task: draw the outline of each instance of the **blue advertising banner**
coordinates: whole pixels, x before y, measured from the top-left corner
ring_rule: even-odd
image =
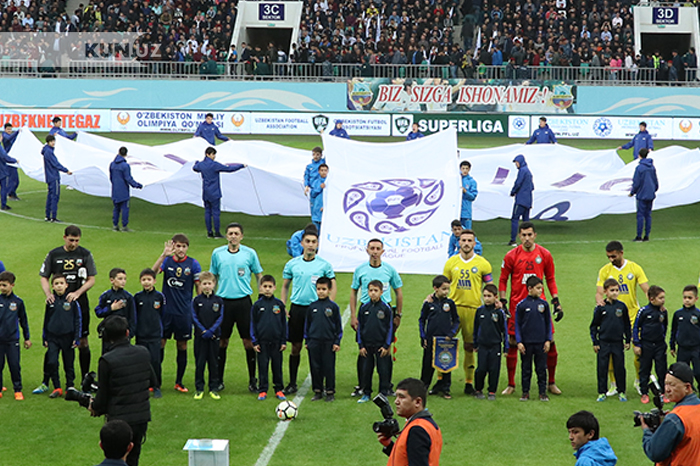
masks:
[[[237,81],[201,81],[135,80],[51,79],[22,79],[8,78],[0,80],[4,89],[12,89],[12,93],[5,93],[0,100],[0,108],[32,108],[153,109],[253,111],[346,111],[346,85],[342,83],[305,83]]]
[[[666,25],[670,24],[677,25],[679,21],[679,9],[672,7],[654,7],[652,13],[652,24],[661,25]]]
[[[638,87],[626,86],[622,88],[618,86],[592,86],[578,85],[577,90],[577,101],[575,105],[575,113],[581,115],[649,116],[675,116],[696,117],[700,116],[700,88],[692,87]]]
[[[284,21],[285,17],[285,7],[283,3],[260,3],[258,11],[258,19],[261,21]]]

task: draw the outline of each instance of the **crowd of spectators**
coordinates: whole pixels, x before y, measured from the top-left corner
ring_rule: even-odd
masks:
[[[678,51],[663,57],[657,50],[635,50],[631,0],[417,0],[304,0],[299,39],[288,51],[286,45],[270,43],[266,47],[230,44],[236,17],[237,0],[90,0],[71,13],[67,12],[65,0],[1,0],[0,32],[40,32],[27,50],[8,41],[3,49],[3,58],[29,58],[49,61],[57,51],[75,59],[78,49],[70,43],[57,47],[54,33],[73,32],[139,32],[141,44],[159,44],[157,55],[139,53],[139,60],[200,63],[215,74],[216,62],[238,63],[247,74],[272,75],[275,64],[324,65],[356,65],[363,75],[371,75],[374,65],[435,65],[447,71],[442,77],[485,77],[484,68],[492,65],[504,69],[489,77],[531,78],[539,67],[586,67],[605,70],[600,79],[636,78],[638,69],[653,69],[657,80],[682,80],[689,76],[684,70],[698,67],[694,49]],[[462,35],[455,35],[455,25],[461,25]]]
[[[68,32],[122,32],[141,33],[140,44],[159,44],[157,57],[142,53],[141,59],[182,62],[200,62],[208,59],[227,61],[236,12],[237,0],[90,0],[72,12],[66,11],[66,0],[51,1],[47,0],[3,0],[0,21],[0,32],[35,33],[29,51],[24,47],[13,47],[11,42],[3,49],[3,58],[10,58],[31,58],[43,61],[58,51],[69,54],[76,52],[70,43],[57,44],[55,39]],[[22,43],[28,42],[24,36]]]

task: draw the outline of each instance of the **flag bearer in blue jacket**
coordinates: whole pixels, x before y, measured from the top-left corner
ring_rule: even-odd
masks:
[[[668,316],[664,306],[665,302],[665,291],[659,286],[651,285],[647,293],[649,304],[638,311],[634,324],[632,335],[635,355],[640,357],[640,389],[642,394],[641,402],[645,404],[649,403],[648,387],[653,362],[656,370],[657,378],[661,384],[665,379],[667,368],[667,346],[665,341],[668,324]]]
[[[205,116],[205,121],[199,124],[199,125],[195,132],[194,137],[200,136],[213,146],[216,145],[216,138],[222,141],[229,141],[228,137],[222,135],[217,125],[213,121],[214,116],[213,113],[207,113]]]
[[[333,283],[329,277],[319,277],[316,282],[316,288],[318,299],[309,305],[305,325],[304,336],[308,350],[314,396],[311,401],[317,401],[323,399],[324,389],[326,396],[325,401],[330,402],[335,401],[335,382],[336,354],[339,350],[343,332],[342,323],[339,306],[328,297]]]
[[[73,173],[59,163],[54,153],[54,149],[56,144],[55,136],[48,134],[45,139],[46,143],[43,147],[41,152],[44,160],[45,181],[48,188],[45,215],[45,221],[50,222],[60,222],[57,218],[57,209],[60,196],[60,171],[70,175]]]
[[[250,333],[254,349],[257,353],[259,381],[258,400],[266,400],[269,387],[269,371],[271,366],[273,382],[273,388],[276,398],[284,401],[286,397],[283,391],[283,353],[286,349],[286,343],[288,334],[285,304],[274,296],[276,281],[272,275],[263,275],[260,280],[260,297],[252,306],[251,313]]]
[[[553,131],[548,126],[546,117],[542,116],[539,120],[539,126],[533,133],[529,139],[525,144],[531,144],[535,142],[539,144],[552,144],[557,143],[556,137]]]
[[[151,365],[156,375],[156,384],[153,388],[154,398],[162,398],[161,390],[162,376],[161,343],[163,336],[162,314],[165,302],[165,298],[163,294],[155,289],[156,274],[151,268],[146,268],[140,274],[140,282],[143,289],[134,295],[134,299],[136,315],[136,344],[147,348],[151,357]]]
[[[597,366],[598,396],[597,401],[601,402],[606,400],[607,381],[609,364],[611,358],[620,401],[627,401],[626,394],[626,373],[624,361],[624,351],[629,349],[631,337],[631,328],[627,305],[617,299],[620,292],[620,284],[613,278],[607,278],[603,285],[606,298],[603,305],[599,305],[595,308],[592,322],[590,326],[590,331],[594,350],[597,355]]]
[[[8,166],[8,196],[10,200],[20,200],[17,194],[17,189],[19,186],[19,177],[17,168]],[[10,122],[4,124],[4,130],[2,133],[2,145],[7,153],[9,154],[14,143],[19,133],[18,131],[13,131],[13,127]]]
[[[546,300],[541,299],[543,292],[542,280],[535,276],[530,276],[527,280],[528,296],[519,303],[516,308],[515,325],[515,335],[518,349],[521,354],[522,364],[522,388],[523,392],[520,401],[528,401],[532,372],[533,358],[538,381],[539,397],[540,401],[549,401],[547,394],[546,361],[552,338],[552,325],[549,305]]]
[[[684,362],[692,367],[695,379],[700,388],[700,312],[696,306],[698,299],[698,288],[694,285],[689,285],[683,288],[683,307],[674,313],[671,329],[670,344],[671,355],[677,358],[677,362]]]
[[[14,294],[15,275],[11,272],[5,271],[0,273],[0,387],[3,386],[2,376],[5,363],[7,359],[13,384],[15,401],[23,401],[20,359],[20,348],[19,339],[21,326],[24,339],[23,347],[28,350],[31,346],[30,335],[26,312],[23,300]],[[3,394],[0,390],[0,398]]]
[[[126,160],[127,152],[127,147],[120,147],[118,154],[110,165],[110,179],[112,187],[111,193],[111,197],[113,204],[113,231],[119,231],[119,218],[121,213],[122,227],[122,231],[128,232],[131,231],[128,227],[129,220],[130,198],[130,191],[129,186],[133,187],[137,189],[142,189],[143,185],[134,180],[131,174],[130,167]]]
[[[498,287],[493,284],[488,284],[484,287],[483,294],[484,305],[478,308],[475,314],[473,344],[478,357],[478,363],[475,375],[475,396],[478,400],[487,398],[483,393],[485,378],[488,373],[488,400],[495,401],[501,365],[501,357],[503,352],[509,349],[508,343],[507,320],[503,309],[495,306],[498,301]]]
[[[477,182],[470,176],[471,164],[469,161],[465,160],[460,163],[460,168],[462,188],[462,197],[460,218],[460,222],[463,229],[472,229],[472,204],[478,194]]]
[[[648,149],[641,149],[639,153],[640,160],[634,172],[632,188],[629,194],[630,197],[636,196],[637,212],[637,235],[633,241],[637,242],[642,241],[649,241],[652,219],[651,217],[653,202],[659,187],[657,175],[652,159],[647,158],[648,154]],[[644,237],[641,236],[644,229]]]
[[[319,166],[319,177],[313,181],[310,193],[311,211],[311,219],[320,234],[321,223],[323,212],[323,193],[327,185],[328,165],[324,163]]]
[[[246,167],[248,165],[234,163],[225,165],[215,161],[217,150],[212,147],[208,147],[205,151],[205,158],[201,161],[196,162],[193,167],[193,171],[201,174],[202,180],[202,195],[205,212],[205,223],[207,230],[207,234],[209,238],[224,238],[220,231],[220,206],[222,195],[219,172],[234,172]]]
[[[17,163],[17,160],[9,156],[3,147],[0,144],[0,198],[1,202],[0,207],[1,210],[12,210],[7,204],[7,201],[11,186],[10,173],[11,167],[7,164]]]
[[[196,392],[194,396],[194,400],[202,400],[204,392],[204,375],[205,367],[208,366],[209,376],[209,389],[211,398],[217,400],[221,398],[217,390],[220,385],[218,363],[218,355],[224,304],[222,298],[214,294],[216,283],[216,277],[210,272],[201,272],[200,277],[200,287],[201,293],[192,301],[192,313],[194,325],[194,350],[196,367],[195,374],[195,382]]]
[[[72,135],[68,135],[62,127],[62,119],[57,116],[52,119],[53,126],[49,131],[49,135],[53,136],[57,134],[68,139],[73,140],[77,139],[77,133],[73,133]]]
[[[640,150],[645,149],[648,151],[652,151],[654,147],[653,141],[651,136],[647,130],[647,126],[645,122],[640,122],[639,127],[639,132],[635,135],[631,141],[624,145],[617,148],[617,150],[626,150],[633,147],[633,158],[636,160],[640,155]]]
[[[134,299],[132,295],[125,288],[127,279],[125,270],[121,268],[112,268],[109,273],[111,288],[101,294],[98,304],[95,309],[96,316],[103,319],[113,315],[119,315],[125,318],[129,324],[129,338],[132,338],[136,332],[136,317]],[[109,349],[107,341],[103,339],[102,354],[105,354]],[[102,323],[97,327],[100,331]]]
[[[513,160],[518,170],[517,176],[510,194],[514,199],[514,204],[511,219],[511,234],[509,246],[517,246],[515,239],[518,229],[520,218],[524,222],[529,221],[529,217],[533,202],[533,195],[534,187],[532,174],[529,169],[523,155],[519,154]]]
[[[450,290],[450,280],[443,275],[438,275],[433,279],[432,284],[434,292],[431,303],[424,300],[419,319],[419,327],[423,352],[421,379],[427,389],[432,381],[434,372],[433,361],[433,337],[444,337],[451,339],[455,337],[460,327],[460,321],[454,301],[448,298]],[[444,398],[450,399],[451,372],[439,373],[439,377],[434,387],[430,390],[430,394],[437,394],[442,393]]]
[[[59,374],[59,353],[61,353],[66,380],[66,388],[73,387],[75,378],[74,362],[75,354],[74,349],[78,347],[82,328],[81,310],[77,301],[68,302],[66,295],[68,285],[64,275],[54,275],[52,284],[54,299],[51,303],[46,304],[42,336],[43,344],[47,349],[47,367],[54,386],[54,390],[49,397],[56,398],[63,395]]]
[[[390,349],[393,333],[393,310],[381,299],[383,291],[383,283],[378,280],[372,280],[368,285],[369,301],[361,306],[358,315],[357,339],[360,351],[360,356],[364,358],[362,378],[362,396],[357,403],[365,403],[371,400],[373,371],[376,364],[379,380],[379,392],[388,396],[391,389],[391,358]]]

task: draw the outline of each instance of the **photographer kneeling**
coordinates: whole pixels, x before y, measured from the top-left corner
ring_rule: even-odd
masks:
[[[442,445],[442,436],[439,428],[433,419],[431,414],[425,407],[427,392],[425,385],[419,379],[407,378],[397,384],[395,406],[398,415],[407,419],[406,425],[398,435],[396,442],[381,432],[377,433],[378,440],[384,447],[383,452],[389,456],[388,466],[416,466],[421,465],[438,466]]]
[[[123,316],[113,316],[104,320],[103,338],[110,348],[99,360],[98,369],[98,380],[99,388],[89,408],[93,416],[106,415],[107,421],[122,420],[129,424],[133,432],[133,447],[126,460],[128,466],[137,466],[142,444],[145,438],[148,423],[151,419],[149,396],[149,387],[156,386],[156,378],[150,363],[150,355],[147,349],[141,346],[134,346],[129,343],[129,324]]]
[[[642,417],[641,425],[644,430],[643,445],[645,453],[649,459],[657,463],[685,465],[698,464],[698,453],[700,449],[700,401],[693,391],[693,371],[686,363],[678,362],[671,365],[665,378],[665,395],[669,401],[677,403],[669,413],[665,415],[659,427],[653,433]]]

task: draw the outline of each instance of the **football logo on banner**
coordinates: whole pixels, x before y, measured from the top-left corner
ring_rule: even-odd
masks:
[[[353,224],[365,231],[387,235],[398,232],[404,232],[427,221],[437,209],[444,194],[444,181],[432,179],[387,179],[389,180],[373,181],[355,184],[345,192],[343,199],[343,209]]]

